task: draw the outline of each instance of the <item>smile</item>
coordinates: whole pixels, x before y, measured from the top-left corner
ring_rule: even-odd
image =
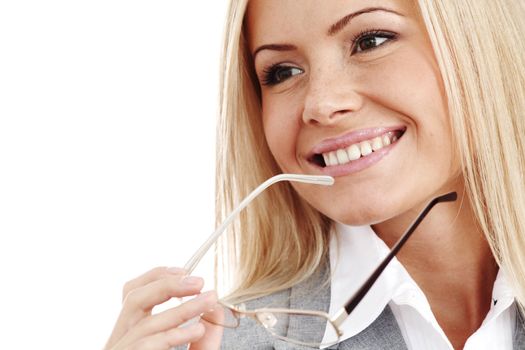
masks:
[[[353,144],[348,147],[325,153],[321,153],[326,166],[342,165],[360,158],[365,157],[376,151],[397,141],[401,135],[401,131],[394,132],[390,131],[371,140],[366,140],[356,144]]]
[[[327,140],[314,148],[314,153],[309,159],[310,162],[321,168],[326,173],[333,176],[338,176],[358,171],[368,167],[377,162],[390,151],[404,134],[406,128],[390,128],[388,129],[369,129],[357,131],[336,139]]]

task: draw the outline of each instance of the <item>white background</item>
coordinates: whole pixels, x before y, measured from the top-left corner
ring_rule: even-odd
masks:
[[[132,278],[158,265],[181,266],[213,228],[215,123],[218,106],[218,73],[226,0],[180,1],[87,0],[83,1],[61,0],[35,1],[0,1],[0,349],[102,349],[120,309],[122,284]]]

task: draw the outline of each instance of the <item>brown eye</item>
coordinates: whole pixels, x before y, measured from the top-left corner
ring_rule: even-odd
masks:
[[[264,71],[262,82],[263,85],[275,85],[280,83],[296,75],[303,73],[302,69],[296,67],[283,65],[275,65]]]
[[[389,39],[385,37],[375,36],[368,36],[361,39],[357,42],[356,48],[356,52],[360,52],[372,49],[377,47],[381,45]]]
[[[353,44],[352,54],[366,52],[377,48],[384,44],[396,39],[398,34],[392,32],[377,30],[373,31],[369,31],[363,32],[359,34],[352,40]]]

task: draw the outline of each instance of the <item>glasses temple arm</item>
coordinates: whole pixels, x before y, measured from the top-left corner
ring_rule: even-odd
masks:
[[[396,255],[408,239],[428,213],[437,203],[454,201],[458,198],[456,192],[452,192],[433,199],[419,215],[398,241],[386,257],[375,270],[372,274],[359,289],[349,300],[345,305],[343,309],[339,311],[336,317],[336,322],[339,326],[355,308],[368,292],[395,255]]]
[[[231,222],[247,205],[267,188],[276,183],[282,181],[289,181],[323,185],[331,185],[334,183],[334,179],[329,176],[303,175],[296,174],[279,174],[267,180],[250,193],[228,216],[216,230],[208,238],[188,261],[184,266],[184,268],[190,275],[198,263],[209,249],[218,239]]]

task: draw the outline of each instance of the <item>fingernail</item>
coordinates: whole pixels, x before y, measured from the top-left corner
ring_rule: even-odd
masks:
[[[193,276],[186,276],[182,281],[182,283],[188,286],[192,286],[200,284],[203,281],[202,278]]]
[[[173,274],[182,274],[186,272],[185,269],[177,267],[170,267],[166,269],[167,272]]]

